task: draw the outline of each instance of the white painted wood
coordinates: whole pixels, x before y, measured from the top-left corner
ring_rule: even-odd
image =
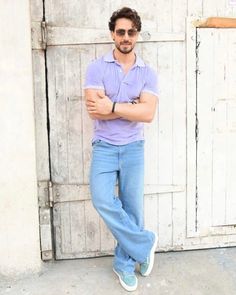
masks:
[[[202,9],[203,11],[202,2],[204,0],[197,0],[199,1],[193,0],[188,0],[188,5],[187,16],[189,17],[198,16],[202,16],[203,14]]]
[[[99,217],[97,213],[93,207],[91,202],[86,200],[85,205],[85,219],[86,239],[86,251],[91,252],[100,252],[100,230]]]
[[[46,37],[48,47],[49,46],[69,45],[92,44],[96,44],[107,43],[112,44],[112,40],[110,36],[110,32],[105,29],[95,29],[72,27],[58,27],[47,24],[46,27],[47,32]],[[183,32],[156,32],[156,30],[151,29],[147,29],[140,33],[138,42],[142,43],[145,42],[170,41],[182,41],[186,38]],[[42,41],[41,22],[32,22],[32,45],[34,49],[38,49],[42,48]]]
[[[83,183],[83,160],[81,152],[82,148],[82,123],[81,116],[83,100],[82,99],[82,88],[80,78],[80,73],[79,69],[80,65],[80,49],[74,48],[59,48],[61,49],[50,48],[47,53],[48,59],[49,102],[50,120],[50,130],[52,169],[52,174],[53,182],[60,183],[66,182],[67,183]]]
[[[231,17],[235,17],[236,15],[236,7],[229,1],[231,0],[210,0],[206,1],[202,0],[203,14],[203,16],[208,16]]]
[[[213,36],[212,30],[206,30],[201,34],[202,30],[198,30],[199,40],[200,44],[198,53],[199,63],[199,73],[197,83],[197,113],[199,125],[199,138],[197,148],[197,189],[198,193],[197,214],[198,230],[201,235],[208,235],[207,229],[211,224],[211,209],[212,187],[212,134],[212,118],[211,109],[214,97],[215,82],[214,77],[215,65],[213,56],[215,51],[214,42],[212,42]]]
[[[220,16],[224,15],[225,11],[225,7],[226,1],[224,0],[209,0],[207,1],[202,1],[203,9],[203,15],[206,16]]]
[[[230,1],[231,0],[225,0],[226,2],[225,15],[231,17],[235,17],[236,15],[236,7],[235,3]]]
[[[199,133],[198,172],[199,210],[199,229],[201,234],[208,235],[208,229],[212,226],[227,226],[231,224],[235,224],[236,218],[234,197],[236,190],[236,186],[233,177],[236,166],[235,147],[236,138],[234,125],[235,121],[236,100],[235,91],[235,81],[236,69],[231,64],[235,64],[236,59],[235,46],[234,42],[236,34],[236,30],[214,29],[199,29],[200,38],[201,44],[199,48],[199,62],[200,74],[198,78],[198,91],[199,121],[203,122]],[[222,92],[222,89],[226,90],[223,84],[227,84],[227,91]],[[224,94],[223,98],[218,95]],[[218,73],[223,71],[223,75]],[[224,233],[227,234],[227,229]]]
[[[110,16],[110,1],[107,0],[101,1],[92,0],[88,1],[61,0],[58,3],[58,0],[46,0],[45,2],[46,20],[51,24],[59,26],[63,26],[64,25],[69,26],[73,26],[93,28],[107,28],[107,23]]]
[[[43,17],[43,1],[41,0],[31,0],[30,3],[31,21],[40,21],[38,22],[42,21]]]
[[[157,248],[159,248],[159,243],[160,239],[159,234],[159,222],[158,205],[159,197],[155,195],[149,195],[144,197],[144,219],[145,229],[147,229],[154,232],[158,235],[158,241]]]
[[[187,6],[188,0],[172,0],[172,31],[175,32],[184,32],[185,30],[185,20],[187,13]]]
[[[32,49],[44,49],[43,39],[42,32],[42,22],[40,21],[37,22],[35,21],[31,23],[31,37]]]
[[[69,211],[70,217],[70,225],[67,225],[67,230],[70,229],[71,235],[71,253],[75,253],[86,252],[86,233],[84,221],[85,217],[85,202],[71,202],[70,205],[70,213]]]
[[[187,102],[186,100],[187,116],[186,120],[187,126],[187,179],[186,177],[187,185],[187,225],[186,223],[187,231],[187,237],[192,237],[197,235],[196,228],[196,163],[196,146],[195,135],[196,113],[196,76],[198,72],[196,72],[196,46],[197,42],[196,37],[196,29],[193,23],[195,19],[194,17],[192,18],[188,18],[186,23],[187,31],[186,58],[187,62],[186,67],[186,72],[187,82],[186,86],[187,92]]]
[[[219,181],[223,172],[235,170],[235,162],[231,160],[235,147],[234,133],[235,127],[235,104],[228,101],[212,110],[214,104],[214,86],[208,90],[208,97],[204,101],[205,88],[210,86],[207,73],[211,75],[212,86],[217,82],[217,92],[222,99],[227,92],[227,98],[234,99],[235,91],[234,56],[227,53],[227,71],[223,61],[218,58],[224,53],[213,50],[219,36],[213,38],[211,59],[201,57],[200,63],[204,72],[197,77],[202,80],[200,105],[196,105],[196,31],[189,18],[185,25],[185,18],[189,15],[203,16],[215,12],[222,15],[233,14],[235,10],[224,1],[208,2],[188,0],[149,1],[148,5],[142,1],[107,1],[101,3],[94,0],[89,2],[72,0],[66,1],[45,0],[47,31],[47,52],[50,128],[50,141],[54,203],[54,222],[57,259],[97,256],[112,253],[115,243],[111,234],[92,206],[88,187],[91,152],[92,123],[87,114],[84,103],[83,87],[86,68],[91,60],[101,56],[113,47],[107,26],[107,22],[113,10],[128,4],[139,11],[143,21],[143,29],[137,47],[137,53],[159,73],[160,94],[157,114],[152,124],[145,126],[146,146],[145,154],[146,160],[145,173],[145,224],[148,229],[156,231],[159,236],[158,250],[189,249],[229,245],[235,244],[234,228],[230,222],[235,222],[234,181],[232,172],[226,178],[225,183]],[[196,176],[195,112],[197,107],[201,109],[200,120],[204,128],[199,146],[201,150],[197,159],[202,163]],[[32,48],[42,48],[41,23],[36,15],[32,27]],[[200,190],[200,197],[196,199],[196,179],[205,185]],[[227,198],[222,200],[219,191],[220,185],[227,188]],[[208,52],[210,36],[203,38],[205,46],[202,53]],[[230,53],[236,51],[231,42],[225,36]],[[214,71],[214,57],[219,59],[219,71]],[[213,147],[207,135],[213,130],[214,143]],[[43,66],[42,60],[35,55],[36,64]],[[217,128],[224,129],[224,136],[216,132]],[[207,184],[212,179],[212,188]],[[39,85],[36,90],[45,87]],[[213,102],[208,101],[212,96]],[[224,169],[215,169],[219,166]]]
[[[46,90],[45,65],[45,61],[44,52],[37,50],[33,50],[32,54],[33,62],[34,101],[35,119],[35,127],[37,147],[36,151],[37,163],[37,177],[38,181],[49,180],[50,176],[49,175],[49,161],[48,142],[47,119],[47,113]]]
[[[114,249],[116,244],[115,240],[113,236],[107,227],[102,219],[100,217],[100,249],[101,255],[109,254],[113,254],[113,249]]]
[[[91,142],[93,130],[93,125],[92,121],[89,117],[86,109],[85,104],[83,88],[86,71],[88,63],[88,61],[95,59],[96,55],[96,46],[90,45],[92,46],[82,46],[83,50],[81,50],[80,55],[80,89],[82,97],[81,104],[81,114],[80,118],[82,126],[82,142],[83,146],[82,153],[83,163],[82,167],[83,171],[83,183],[89,184],[89,174],[91,158],[91,148],[92,150]],[[81,149],[79,152],[81,153]]]
[[[173,88],[169,86],[169,82],[173,80],[173,74],[172,70],[173,64],[173,45],[170,43],[161,43],[158,49],[158,68],[160,75],[160,85],[168,85],[167,87],[161,87],[160,92],[159,115],[159,132],[158,139],[159,149],[158,162],[159,168],[158,183],[173,183]],[[159,201],[159,235],[160,239],[159,244],[159,248],[165,248],[167,245],[172,247],[172,194],[168,194],[164,196],[166,197],[160,196]]]
[[[151,124],[145,124],[145,140],[146,138],[145,147],[145,184],[158,184],[158,166],[159,168],[158,161],[158,117],[157,113],[154,119]],[[157,71],[158,59],[158,48],[156,43],[151,44],[147,43],[141,45],[142,51],[142,57],[144,61]],[[159,107],[157,105],[157,110]]]
[[[158,217],[159,223],[158,230],[159,240],[159,244],[158,246],[160,250],[165,250],[166,248],[173,247],[173,218],[172,214],[173,212],[172,207],[173,209],[172,200],[173,202],[172,194],[169,194],[165,195],[161,195],[159,196],[158,211]]]
[[[90,198],[89,185],[87,184],[53,184],[53,199],[55,203],[69,202],[80,201],[89,200]],[[174,193],[178,193],[177,196],[182,192],[185,192],[185,186],[173,185],[171,185],[145,184],[144,189],[144,193],[146,196],[153,195],[163,194]]]
[[[186,78],[185,71],[186,67],[185,62],[185,45],[179,41],[174,44],[173,57],[173,76],[172,80],[173,94],[173,160],[173,183],[186,185],[186,87],[185,89],[186,82]],[[182,191],[184,192],[173,193],[173,205],[172,209],[173,227],[173,245],[181,247],[184,243],[186,226],[186,190]]]
[[[228,17],[235,17],[236,15],[236,6],[231,4],[230,5],[230,0],[206,0],[208,1],[202,0],[197,1],[193,0],[188,0],[188,16],[207,17],[213,16]]]
[[[159,131],[158,140],[159,148],[158,146],[159,154],[158,162],[159,164],[159,171],[161,171],[158,176],[158,183],[164,184],[165,183],[172,183],[172,170],[173,156],[172,152],[173,120],[173,107],[172,103],[173,95],[173,91],[172,87],[162,87],[162,85],[169,85],[168,81],[172,81],[173,49],[172,44],[168,43],[161,43],[158,49],[158,63],[159,79],[161,87],[160,88],[160,92],[159,115]]]
[[[160,0],[158,1],[157,10],[157,28],[158,32],[171,32],[173,28],[172,18],[173,18],[172,4],[172,0]]]

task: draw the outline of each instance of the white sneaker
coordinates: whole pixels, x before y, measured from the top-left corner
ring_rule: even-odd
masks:
[[[155,250],[157,245],[157,237],[156,233],[154,233],[155,237],[154,238],[154,242],[149,255],[146,259],[146,261],[140,264],[140,272],[142,276],[147,276],[151,273],[154,263],[155,254]]]
[[[131,273],[122,272],[118,271],[113,268],[114,273],[118,276],[120,283],[125,290],[128,291],[134,291],[136,290],[138,285],[138,281],[136,275]]]

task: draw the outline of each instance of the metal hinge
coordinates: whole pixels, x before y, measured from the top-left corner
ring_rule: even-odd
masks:
[[[54,204],[53,190],[53,186],[51,181],[49,181],[48,184],[49,199],[49,207],[51,207],[52,208]]]
[[[39,181],[38,184],[38,191],[39,207],[48,208],[52,208],[54,204],[53,192],[53,188],[52,183],[51,181]]]
[[[47,46],[47,25],[45,21],[43,21],[41,22],[41,26],[42,42],[42,48],[45,50]]]
[[[40,236],[40,242],[41,254],[42,260],[52,260],[54,257],[53,243],[52,216],[53,196],[52,191],[52,183],[49,181],[39,181],[38,184],[38,188],[39,210],[39,222],[40,228],[39,226]]]

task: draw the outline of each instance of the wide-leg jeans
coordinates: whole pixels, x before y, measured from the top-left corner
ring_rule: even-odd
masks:
[[[129,273],[133,273],[135,268],[135,262],[140,263],[144,262],[148,255],[154,242],[154,233],[143,229],[143,219],[144,173],[144,140],[137,141],[124,145],[113,145],[101,140],[97,140],[93,142],[93,149],[90,176],[90,188],[93,205],[108,227],[117,241],[113,265],[116,270]],[[116,184],[118,184],[118,196],[116,195],[115,190]]]

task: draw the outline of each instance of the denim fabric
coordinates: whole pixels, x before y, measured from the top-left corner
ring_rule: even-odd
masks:
[[[117,241],[117,246],[115,250],[114,264],[114,268],[119,271],[130,273],[134,271],[136,262],[140,263],[144,262],[148,255],[153,244],[154,238],[154,233],[143,229],[143,199],[144,177],[144,140],[137,141],[124,145],[113,145],[97,139],[93,144],[93,152],[90,176],[90,187],[93,205],[108,227]],[[115,196],[115,186],[118,181],[119,196]]]

